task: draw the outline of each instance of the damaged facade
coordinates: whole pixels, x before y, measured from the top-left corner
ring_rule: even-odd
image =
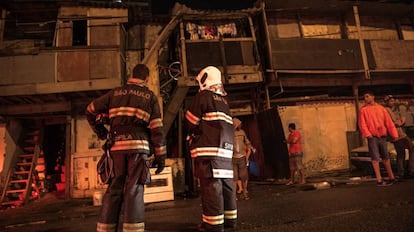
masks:
[[[19,3],[1,4],[0,39],[0,137],[0,152],[5,155],[0,161],[2,199],[8,198],[12,204],[18,204],[36,196],[31,185],[37,181],[38,187],[52,191],[51,183],[61,184],[54,187],[64,189],[65,197],[90,197],[94,192],[105,187],[98,180],[95,169],[98,158],[102,153],[101,142],[92,133],[84,117],[84,109],[90,101],[116,86],[122,85],[136,63],[145,63],[151,68],[150,87],[158,96],[162,105],[165,129],[168,134],[168,151],[175,192],[192,190],[191,163],[188,159],[183,124],[183,112],[198,89],[194,77],[206,65],[214,65],[221,69],[233,114],[241,119],[248,135],[258,152],[252,155],[251,175],[257,179],[288,177],[287,147],[283,142],[289,122],[295,122],[303,135],[306,173],[311,175],[326,171],[350,169],[349,154],[352,149],[363,144],[357,131],[357,111],[362,103],[360,96],[362,90],[373,89],[379,98],[387,94],[398,95],[401,110],[409,116],[414,114],[411,110],[414,82],[414,52],[414,31],[413,16],[407,4],[337,1],[327,4],[321,1],[272,1],[258,1],[248,8],[239,10],[212,10],[194,9],[178,3],[165,15],[153,15],[150,10],[151,1],[132,1],[123,4],[94,1],[82,1],[59,4],[53,1],[41,4]],[[34,162],[27,158],[25,163],[34,163],[29,167],[22,167],[20,175],[17,170],[22,155],[35,155]],[[414,126],[414,121],[410,119],[406,126]],[[13,187],[8,184],[9,180],[15,180]],[[36,172],[38,180],[31,176]],[[25,9],[33,14],[24,14]]]

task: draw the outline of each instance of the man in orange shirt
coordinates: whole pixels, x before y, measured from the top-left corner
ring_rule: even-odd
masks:
[[[373,93],[368,91],[363,96],[365,103],[365,105],[361,107],[359,115],[359,128],[364,138],[367,138],[369,153],[371,157],[371,161],[377,182],[377,186],[387,186],[391,184],[395,181],[395,178],[391,167],[387,145],[387,133],[392,137],[394,141],[398,139],[398,132],[387,110],[381,105],[375,102],[375,98]],[[381,175],[379,165],[380,157],[388,174],[388,182],[384,181]]]
[[[289,161],[290,175],[290,179],[288,183],[285,185],[290,185],[294,184],[294,180],[296,171],[298,171],[301,177],[300,185],[306,183],[303,171],[303,166],[302,162],[303,154],[301,142],[301,135],[300,133],[297,129],[296,131],[296,127],[295,123],[289,123],[288,128],[290,133],[286,141],[289,146],[288,153],[289,151]]]

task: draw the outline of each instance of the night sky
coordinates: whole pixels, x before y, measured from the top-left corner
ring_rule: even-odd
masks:
[[[256,0],[158,0],[153,2],[152,9],[154,14],[168,14],[169,10],[173,7],[176,2],[183,4],[190,8],[197,9],[223,9],[234,10],[247,8],[252,7]]]
[[[255,1],[253,0],[177,0],[177,2],[179,2],[188,6],[192,8],[205,9],[228,9],[232,10],[235,9],[240,9],[252,7],[252,6]]]
[[[168,14],[176,2],[183,4],[190,8],[195,9],[220,9],[235,10],[248,8],[252,7],[257,0],[152,0],[152,10],[154,14]],[[414,0],[356,0],[355,2],[361,1],[368,2],[396,3],[401,3],[410,4],[414,2]],[[281,1],[290,1],[288,0],[278,0]],[[343,0],[346,1],[353,1],[351,0]]]

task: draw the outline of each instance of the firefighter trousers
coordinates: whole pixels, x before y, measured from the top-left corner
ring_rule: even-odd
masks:
[[[202,216],[203,226],[206,231],[223,231],[225,226],[226,227],[232,228],[236,227],[237,218],[237,214],[236,195],[233,180],[232,178],[217,178],[209,177],[207,178],[200,178],[201,197],[202,205]]]
[[[110,181],[107,189],[103,197],[101,210],[98,219],[97,232],[113,232],[117,231],[120,215],[122,215],[122,232],[139,232],[144,231],[144,214],[145,210],[143,194],[144,196],[144,185],[149,179],[149,165],[147,155],[143,154],[136,154],[120,153],[111,154],[114,165],[114,175]]]

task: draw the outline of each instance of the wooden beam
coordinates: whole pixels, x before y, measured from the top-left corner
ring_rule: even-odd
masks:
[[[3,39],[5,27],[6,11],[7,10],[3,9],[1,11],[0,17],[1,15],[0,22],[0,47],[4,46],[3,45]]]
[[[181,16],[181,12],[178,12],[163,29],[160,34],[153,43],[152,47],[149,50],[141,62],[144,64],[148,64],[147,63],[154,54],[158,55],[158,51],[165,41],[170,35],[173,31],[177,25],[179,21],[179,17]]]
[[[19,115],[38,114],[44,113],[65,112],[70,112],[71,108],[71,103],[69,102],[61,102],[57,103],[53,103],[35,104],[23,104],[19,105],[5,106],[3,105],[0,109],[0,115],[5,116]]]
[[[278,78],[281,82],[276,82],[276,81],[269,84],[269,87],[275,87],[280,88],[280,86],[287,87],[306,87],[339,86],[352,86],[353,82],[352,78],[316,78],[312,77],[292,78],[283,78],[279,76]]]
[[[65,166],[66,166],[64,174],[65,174],[65,198],[66,200],[70,199],[70,196],[71,188],[73,188],[72,184],[71,184],[73,180],[72,177],[72,169],[71,165],[72,157],[71,157],[73,153],[71,150],[73,141],[72,142],[72,137],[76,136],[72,133],[72,125],[74,120],[69,116],[66,117],[65,132]]]
[[[370,75],[368,62],[366,49],[365,47],[364,40],[362,36],[360,22],[359,14],[357,5],[355,5],[354,4],[353,9],[355,20],[355,22],[357,30],[358,37],[361,53],[363,63],[364,67],[365,78],[369,80],[371,78]]]
[[[165,107],[163,112],[164,130],[165,134],[167,134],[177,115],[180,109],[182,104],[184,101],[189,89],[189,87],[178,87],[175,91],[167,106]]]
[[[292,102],[308,101],[321,100],[325,100],[329,98],[329,95],[325,94],[326,95],[309,96],[297,97],[284,98],[276,99],[272,99],[271,102],[272,103]]]
[[[351,86],[355,85],[359,86],[370,85],[374,86],[377,85],[396,85],[403,84],[412,85],[412,77],[406,77],[392,78],[385,76],[371,76],[371,79],[368,80],[364,78],[342,77],[313,76],[300,75],[290,76],[283,76],[283,77],[279,75],[278,79],[281,81],[273,81],[267,86],[272,87],[276,87],[280,88],[280,86],[287,87],[326,87],[333,86],[331,87]]]
[[[120,79],[100,79],[98,80],[70,81],[65,82],[51,83],[46,83],[26,84],[7,86],[0,86],[0,96],[8,96],[29,95],[46,94],[55,93],[76,92],[96,90],[107,90],[115,88],[113,87],[121,86],[122,84]]]
[[[264,30],[266,37],[266,42],[267,46],[266,47],[266,51],[268,58],[269,67],[267,67],[267,72],[269,75],[269,81],[273,81],[277,79],[277,74],[274,70],[274,62],[278,62],[274,59],[273,59],[271,43],[271,36],[269,30],[269,26],[266,14],[265,8],[265,4],[263,1],[261,4],[262,18]],[[268,104],[269,108],[270,106],[270,101]]]

